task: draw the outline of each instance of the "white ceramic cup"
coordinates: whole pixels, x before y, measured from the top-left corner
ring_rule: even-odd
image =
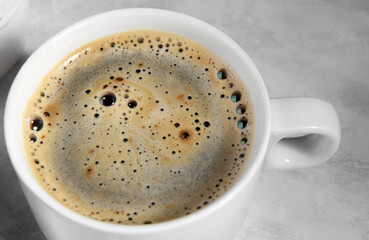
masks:
[[[290,169],[313,166],[322,163],[332,156],[338,147],[340,139],[340,127],[337,114],[330,104],[321,100],[304,98],[287,98],[270,100],[260,74],[246,53],[231,39],[215,28],[197,19],[181,14],[169,11],[154,9],[123,9],[100,14],[81,21],[55,35],[34,52],[19,72],[10,90],[5,111],[5,135],[8,152],[30,206],[40,227],[47,238],[58,240],[84,239],[163,240],[231,240],[237,233],[246,216],[252,194],[258,179],[259,173],[263,166],[270,169]],[[256,132],[252,152],[246,167],[236,182],[225,194],[208,206],[188,216],[158,224],[135,226],[123,226],[97,221],[80,215],[65,207],[52,198],[39,184],[33,175],[27,159],[23,145],[22,128],[22,115],[28,100],[43,77],[62,59],[69,53],[84,44],[101,37],[124,31],[138,29],[152,29],[172,32],[190,38],[214,52],[230,64],[236,73],[242,78],[249,90],[255,110],[255,124]]]

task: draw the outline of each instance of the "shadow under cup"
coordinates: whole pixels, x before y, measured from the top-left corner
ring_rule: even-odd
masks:
[[[231,39],[215,28],[197,19],[181,14],[164,10],[150,9],[124,9],[100,14],[81,21],[60,32],[45,43],[36,51],[32,55],[24,65],[18,74],[11,88],[6,105],[5,116],[5,131],[6,143],[11,160],[32,210],[45,236],[51,239],[117,239],[122,237],[129,239],[202,239],[232,239],[241,225],[246,215],[246,211],[261,168],[270,133],[270,103],[264,84],[255,66],[243,50]],[[255,134],[254,145],[248,162],[243,172],[238,179],[226,193],[207,207],[188,216],[166,222],[151,225],[139,226],[122,226],[96,221],[78,214],[60,204],[54,199],[39,185],[30,168],[23,146],[23,135],[22,128],[23,114],[26,104],[41,80],[66,55],[84,44],[102,37],[129,30],[147,30],[149,29],[170,32],[181,35],[194,41],[207,48],[219,56],[229,64],[244,82],[248,89],[254,106],[255,122]]]

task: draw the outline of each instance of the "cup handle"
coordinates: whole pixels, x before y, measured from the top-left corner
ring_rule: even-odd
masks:
[[[322,100],[310,98],[282,98],[278,99],[271,99],[271,113],[272,119],[270,140],[265,160],[264,168],[271,170],[285,170],[309,167],[321,164],[330,158],[336,151],[339,145],[341,133],[339,120],[337,114],[332,105]]]

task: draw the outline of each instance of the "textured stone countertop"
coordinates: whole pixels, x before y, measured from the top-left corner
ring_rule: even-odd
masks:
[[[250,207],[249,214],[235,240],[347,240],[360,240],[369,239],[369,65],[369,2],[364,0],[343,1],[311,0],[301,1],[285,0],[233,1],[223,0],[213,1],[209,0],[184,1],[162,0],[158,1],[140,0],[133,1],[95,0],[88,1],[76,0],[32,0],[29,7],[29,25],[23,28],[27,32],[26,49],[22,58],[0,81],[1,136],[3,136],[3,114],[7,93],[16,74],[26,59],[46,40],[65,27],[90,15],[114,9],[133,7],[153,7],[178,11],[201,19],[223,31],[236,41],[249,55],[253,60],[263,77],[271,98],[302,96],[320,98],[333,104],[340,118],[342,130],[342,138],[339,150],[329,161],[318,167],[292,171],[262,173]],[[9,159],[5,146],[4,137],[0,137],[0,240],[24,239],[31,240],[44,240],[45,238],[37,225],[23,194]]]

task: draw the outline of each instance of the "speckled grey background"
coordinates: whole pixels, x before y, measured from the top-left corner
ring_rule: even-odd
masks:
[[[369,2],[364,0],[331,1],[315,0],[296,1],[292,0],[261,0],[183,1],[163,0],[159,1],[139,0],[134,1],[94,0],[89,1],[75,0],[62,1],[32,0],[30,5],[28,26],[23,28],[27,33],[27,43],[24,57],[13,67],[9,73],[0,79],[1,136],[3,136],[3,111],[8,90],[17,72],[29,55],[47,39],[65,27],[88,16],[108,10],[131,7],[153,7],[178,11],[201,19],[222,30],[237,42],[250,56],[261,72],[271,97],[284,97],[307,96],[323,99],[333,104],[339,115],[342,127],[342,141],[338,152],[324,165],[309,169],[281,172],[262,172],[258,187],[255,192],[248,216],[235,240],[313,240],[360,240],[369,239],[369,49]],[[24,197],[8,157],[3,137],[0,137],[0,240],[24,239],[37,240],[45,239],[33,217]]]

